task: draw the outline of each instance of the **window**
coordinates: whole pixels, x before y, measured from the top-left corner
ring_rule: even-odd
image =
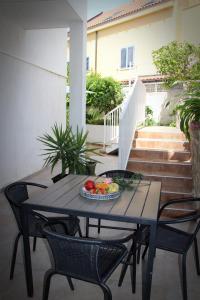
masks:
[[[134,47],[129,47],[125,48],[122,48],[121,51],[121,63],[120,67],[123,68],[129,68],[133,67],[134,61],[134,49],[135,51]]]
[[[90,66],[89,63],[89,57],[87,57],[86,60],[86,71],[89,71]]]

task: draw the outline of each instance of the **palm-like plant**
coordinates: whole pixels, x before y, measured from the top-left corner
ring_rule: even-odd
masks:
[[[69,173],[76,174],[83,174],[87,172],[87,163],[90,162],[96,163],[97,161],[89,157],[89,153],[93,153],[97,154],[96,152],[97,148],[92,148],[86,147],[86,141],[88,133],[84,133],[83,130],[79,131],[78,128],[75,134],[72,131],[71,127],[67,127],[64,129],[61,124],[60,126],[56,123],[52,128],[52,135],[48,134],[43,134],[45,135],[37,139],[44,144],[45,148],[41,149],[46,152],[41,155],[45,156],[45,161],[44,165],[46,166],[50,165],[52,171],[57,163],[61,160],[62,176],[66,175],[65,174],[67,169],[69,169]]]
[[[66,152],[69,170],[69,173],[74,174],[82,174],[87,173],[87,164],[90,163],[95,163],[96,165],[96,160],[90,158],[89,154],[99,154],[95,151],[99,148],[90,148],[86,146],[86,143],[88,132],[84,134],[83,130],[79,131],[77,127],[76,133],[73,134],[71,131],[71,138],[69,143],[69,147],[71,150]]]
[[[193,124],[194,127],[197,123],[199,127],[200,119],[200,87],[193,90],[184,97],[183,102],[183,103],[178,106],[177,109],[179,111],[180,117],[180,128],[185,134],[188,139],[190,139],[190,135],[189,130],[191,124]]]

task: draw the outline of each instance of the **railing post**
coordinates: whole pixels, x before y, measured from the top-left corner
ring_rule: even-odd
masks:
[[[104,117],[104,137],[103,148],[105,152],[106,146],[106,114]]]
[[[119,127],[119,118],[120,112],[122,108],[122,105],[119,105],[114,109],[106,114],[104,117],[104,143],[103,145],[105,150],[108,140],[108,138],[111,143],[115,140],[118,141],[119,132],[117,128],[118,125]]]

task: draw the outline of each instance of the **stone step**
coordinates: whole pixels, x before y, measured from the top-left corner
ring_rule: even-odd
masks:
[[[119,143],[113,143],[113,144],[106,146],[105,151],[105,153],[109,154],[117,152],[119,147],[118,144]]]
[[[189,151],[189,143],[185,141],[176,140],[166,139],[160,139],[140,138],[136,138],[138,139],[134,139],[133,142],[132,147],[135,148],[158,149],[157,150],[161,149],[162,150],[168,150],[185,151]]]
[[[191,176],[192,172],[191,165],[191,163],[187,162],[179,162],[159,161],[154,161],[140,160],[128,159],[127,169],[132,171],[137,172],[144,174],[166,175],[173,176]]]
[[[161,202],[168,200],[178,199],[187,198],[192,196],[192,193],[184,193],[178,192],[164,191],[165,190],[161,191]]]
[[[185,135],[179,130],[178,129],[174,130],[165,131],[155,130],[151,127],[150,126],[148,131],[148,128],[143,129],[139,130],[137,130],[135,134],[135,138],[143,138],[160,139],[168,139],[177,140],[186,141]]]
[[[171,161],[169,160],[176,161],[189,161],[191,156],[190,152],[188,151],[172,151],[174,150],[167,151],[169,150],[153,149],[136,148],[132,148],[131,152],[130,153],[130,158],[138,159],[159,160],[166,160]]]
[[[133,147],[130,153],[127,169],[144,174],[146,180],[162,181],[161,199],[162,201],[166,200],[190,197],[192,194],[192,173],[190,148],[190,144],[186,140],[184,135],[179,129],[175,128],[152,126],[154,127],[148,127],[137,130],[132,145]]]
[[[188,193],[192,193],[192,177],[175,176],[171,176],[157,175],[144,174],[144,179],[152,181],[161,181],[162,183],[162,190],[164,191],[177,192]]]

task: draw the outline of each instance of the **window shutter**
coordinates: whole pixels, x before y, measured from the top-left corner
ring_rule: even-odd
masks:
[[[134,47],[128,47],[128,56],[127,67],[133,67],[134,61]]]
[[[121,68],[126,68],[126,48],[122,48],[121,51]]]

